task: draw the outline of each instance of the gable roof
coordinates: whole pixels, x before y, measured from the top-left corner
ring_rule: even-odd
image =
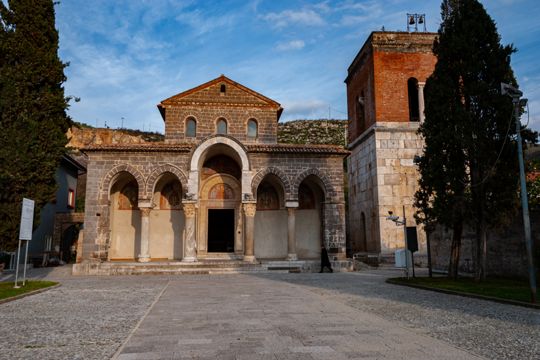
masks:
[[[157,106],[164,120],[165,120],[165,107],[184,104],[197,105],[213,105],[236,106],[247,105],[251,106],[277,108],[278,110],[278,119],[282,111],[281,105],[277,102],[253,90],[248,88],[243,85],[232,80],[222,74],[218,77],[212,80],[193,88],[180,93],[161,101]],[[237,89],[246,94],[250,101],[240,102],[234,102],[234,99],[226,101],[212,101],[195,96],[199,93],[203,92],[213,86],[224,83]]]

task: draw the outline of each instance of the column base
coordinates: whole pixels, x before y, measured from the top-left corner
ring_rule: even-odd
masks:
[[[246,254],[243,258],[243,261],[250,262],[256,262],[256,260],[255,256],[251,255],[252,256],[246,256]]]
[[[197,258],[194,256],[187,256],[189,257],[184,257],[181,261],[181,262],[188,263],[192,263],[197,262]]]
[[[295,254],[288,254],[287,259],[288,260],[293,261],[297,261],[298,259],[297,255]]]
[[[148,255],[139,255],[138,260],[138,262],[145,263],[150,262],[150,256]]]

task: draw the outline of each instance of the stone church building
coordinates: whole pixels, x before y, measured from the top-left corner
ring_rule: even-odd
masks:
[[[397,248],[405,248],[403,228],[386,219],[390,211],[402,218],[405,211],[407,227],[415,226],[413,202],[419,174],[413,158],[423,153],[423,141],[417,133],[418,128],[424,117],[424,99],[423,88],[426,80],[433,72],[437,60],[432,50],[437,33],[415,32],[372,32],[349,67],[346,80],[348,109],[348,146],[351,154],[348,160],[349,192],[349,244],[352,253],[362,253],[384,258],[391,258]],[[426,236],[422,228],[417,228],[419,253],[426,254]]]
[[[258,264],[287,261],[296,264],[305,271],[318,271],[321,245],[325,246],[333,260],[345,259],[345,214],[343,161],[349,152],[338,146],[277,144],[277,128],[282,109],[280,104],[223,76],[164,100],[157,106],[165,123],[165,140],[161,142],[128,145],[112,144],[93,145],[82,150],[88,155],[88,171],[83,240],[80,246],[80,262],[74,266],[74,274],[106,274],[143,272],[161,266],[169,270],[212,261]]]

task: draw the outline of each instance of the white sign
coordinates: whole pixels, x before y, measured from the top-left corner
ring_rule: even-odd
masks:
[[[34,211],[34,201],[26,198],[23,198],[22,208],[21,213],[20,232],[19,237],[20,240],[31,240],[32,238],[33,225]]]

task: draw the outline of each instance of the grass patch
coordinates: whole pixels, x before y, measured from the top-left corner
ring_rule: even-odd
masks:
[[[455,281],[446,277],[418,277],[407,280],[406,278],[398,278],[388,279],[394,282],[405,284],[410,284],[419,285],[436,289],[455,291],[459,292],[492,297],[502,299],[513,300],[525,302],[531,302],[530,291],[528,280],[489,278],[481,282],[476,282],[470,278],[460,278]]]
[[[57,282],[47,281],[26,281],[25,286],[18,289],[13,288],[15,282],[4,282],[0,283],[0,300],[16,296],[33,291],[53,286],[58,284]],[[22,282],[19,282],[19,285],[22,285]]]

